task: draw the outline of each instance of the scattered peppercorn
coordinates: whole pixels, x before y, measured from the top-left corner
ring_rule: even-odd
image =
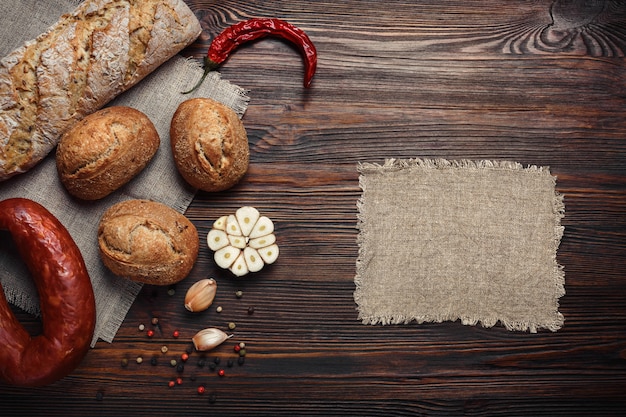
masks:
[[[175,386],[176,382],[174,380],[170,380],[168,383],[168,386],[171,388]]]
[[[224,369],[220,369],[218,372],[218,375],[221,377],[225,376],[225,371]]]
[[[185,348],[185,352],[188,354],[191,354],[192,353],[194,348],[193,349],[193,345],[188,345],[186,349]]]
[[[175,290],[174,287],[170,287],[168,290],[167,294],[170,296],[173,296],[175,294]]]
[[[159,321],[160,320],[156,317],[154,317],[151,319],[151,323],[154,325],[157,325]]]
[[[143,331],[145,329],[145,325],[144,324],[140,324],[138,327],[139,331]]]
[[[172,367],[176,367],[177,365],[177,361],[174,359],[173,358],[170,362],[170,364]]]
[[[205,392],[205,387],[201,385],[199,386],[198,386],[197,390],[198,394],[204,394]]]
[[[180,336],[180,332],[177,330],[176,329],[173,333],[173,337],[176,338],[178,338]]]
[[[140,356],[136,358],[136,362],[137,364],[141,364],[143,362],[143,358]]]
[[[237,343],[234,347],[234,351],[237,352],[239,352],[241,349],[240,345],[238,344]]]
[[[126,367],[128,366],[128,362],[129,362],[127,358],[123,358],[121,361],[121,365],[122,367]]]
[[[158,363],[158,358],[155,356],[154,355],[151,359],[151,364],[152,366],[156,366]]]
[[[183,353],[181,356],[181,360],[184,362],[185,362],[189,359],[189,355],[187,353]]]
[[[222,306],[217,306],[216,311],[217,313],[221,313],[223,309]]]
[[[237,361],[239,365],[243,365],[245,362],[245,356],[239,356],[238,361]]]
[[[235,295],[237,296],[235,297],[239,299],[243,297],[243,293],[240,289],[239,291],[236,291]]]
[[[147,336],[149,337],[153,337],[154,335],[154,331],[152,330],[148,330],[147,332]]]
[[[241,357],[246,356],[246,349],[241,349],[239,352],[239,356]]]
[[[213,361],[215,364],[219,364],[221,360],[220,357],[215,357]]]
[[[230,330],[234,330],[236,328],[236,324],[234,322],[230,322],[229,324],[228,322],[228,327]]]
[[[234,360],[232,359],[228,359],[227,363],[227,367],[229,367],[229,368],[233,366],[234,364]]]
[[[184,372],[184,365],[183,363],[179,363],[176,368],[176,370],[179,374],[180,373]]]
[[[203,358],[200,358],[198,361],[197,366],[201,368],[205,366],[206,362],[207,361]]]
[[[249,306],[247,311],[249,315],[252,315],[254,312],[254,308],[253,306]]]
[[[209,367],[211,370],[215,370],[216,368],[216,364],[214,362],[210,362],[212,363],[209,363]]]
[[[98,401],[102,401],[104,397],[104,395],[103,391],[99,390],[98,392],[97,390],[96,396],[96,400]]]
[[[164,346],[161,347],[161,352],[164,353],[164,354],[168,352],[168,347],[164,345]]]
[[[244,349],[246,346],[247,345],[243,342],[240,342],[239,345],[240,349]]]
[[[177,377],[179,378],[176,378],[176,382],[179,386],[180,385],[183,383],[183,379],[181,377]]]
[[[217,398],[215,394],[210,394],[208,400],[210,404],[214,404],[217,400]]]

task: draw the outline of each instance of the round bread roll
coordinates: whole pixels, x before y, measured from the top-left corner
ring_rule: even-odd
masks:
[[[71,195],[86,200],[95,200],[103,198],[128,182],[146,167],[159,148],[160,140],[159,135],[150,119],[143,113],[133,108],[122,106],[113,106],[93,113],[75,124],[63,135],[58,145],[56,155],[57,169],[62,183]]]
[[[135,281],[155,285],[169,285],[180,281],[188,275],[195,263],[199,249],[199,241],[197,229],[184,215],[161,203],[147,200],[127,200],[114,205],[105,212],[100,221],[98,231],[98,240],[100,253],[103,263],[115,274]]]
[[[210,192],[222,191],[236,185],[247,171],[249,162],[249,148],[247,135],[243,124],[234,111],[229,107],[209,98],[195,98],[182,102],[172,118],[170,130],[170,138],[173,155],[178,170],[182,176],[189,184],[198,189]]]

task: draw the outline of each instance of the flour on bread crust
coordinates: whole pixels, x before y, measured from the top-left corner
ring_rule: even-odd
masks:
[[[33,40],[27,42],[0,61],[0,182],[27,171],[43,159],[57,144],[61,136],[72,124],[99,109],[121,93],[127,90],[195,40],[201,34],[201,25],[183,0],[86,0],[72,12],[63,16],[45,32]]]

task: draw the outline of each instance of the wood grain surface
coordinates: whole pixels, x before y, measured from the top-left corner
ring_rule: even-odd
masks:
[[[309,90],[302,88],[303,63],[295,47],[272,37],[241,47],[222,68],[222,77],[249,90],[251,101],[243,120],[250,137],[251,169],[239,186],[218,194],[199,193],[186,213],[204,238],[215,218],[250,204],[274,220],[282,254],[277,263],[246,279],[236,279],[216,268],[205,244],[191,276],[174,288],[144,287],[111,345],[100,341],[74,373],[49,387],[26,390],[0,385],[0,416],[297,416],[437,416],[441,415],[564,416],[625,415],[626,403],[626,1],[577,0],[457,0],[235,1],[187,0],[203,24],[204,35],[183,54],[201,60],[213,36],[231,24],[252,17],[279,17],[303,28],[318,47],[318,71]],[[559,332],[515,333],[498,326],[488,329],[452,323],[420,325],[366,326],[359,322],[353,297],[357,252],[356,203],[361,194],[356,167],[359,162],[381,162],[386,158],[502,159],[550,167],[566,203],[565,233],[557,256],[566,273],[566,294],[560,301],[566,324]],[[191,335],[205,326],[226,329],[229,322],[236,323],[233,338],[209,354],[192,353],[182,370],[169,365],[189,348]],[[198,279],[210,276],[218,281],[218,295],[210,311],[193,315],[182,307],[185,289]],[[233,345],[246,342],[245,363],[239,364]],[[36,333],[38,320],[18,311],[21,320]],[[156,331],[152,338],[137,329],[140,324]],[[170,388],[167,382],[181,376],[183,384]],[[207,387],[204,394],[196,393],[199,385]]]

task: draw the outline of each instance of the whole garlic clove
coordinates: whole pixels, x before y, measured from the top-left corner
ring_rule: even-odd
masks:
[[[203,279],[198,281],[191,286],[186,293],[184,305],[187,310],[191,312],[200,312],[206,310],[212,303],[215,297],[217,289],[217,284],[215,280],[211,278]]]
[[[228,245],[229,243],[229,238],[225,231],[218,229],[213,229],[208,232],[207,238],[207,243],[210,249],[216,251]]]
[[[208,328],[200,331],[195,335],[193,336],[192,341],[196,350],[199,351],[207,351],[212,349],[218,346],[233,336],[233,334],[229,335],[219,329],[215,328]]]
[[[249,236],[254,226],[257,222],[260,216],[259,212],[255,207],[246,206],[238,209],[235,215],[241,230],[243,236]]]

